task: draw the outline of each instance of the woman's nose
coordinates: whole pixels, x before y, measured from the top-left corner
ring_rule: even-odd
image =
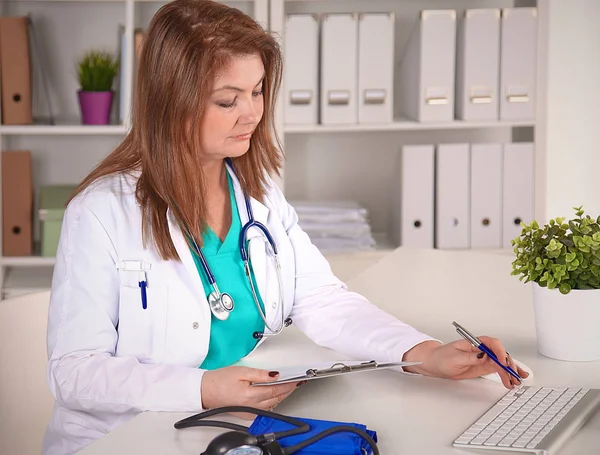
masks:
[[[244,107],[240,117],[240,122],[245,124],[258,122],[260,114],[260,110],[258,104],[253,100],[250,101],[244,104]]]

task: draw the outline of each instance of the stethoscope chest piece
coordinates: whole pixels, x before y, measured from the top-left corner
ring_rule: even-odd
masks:
[[[222,293],[218,294],[215,292],[209,293],[208,301],[210,309],[212,313],[217,319],[222,320],[227,320],[231,311],[233,310],[234,306],[233,300],[230,295],[226,293]]]

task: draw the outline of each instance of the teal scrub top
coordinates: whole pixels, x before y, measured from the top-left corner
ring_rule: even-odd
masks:
[[[223,243],[209,226],[203,234],[204,245],[202,251],[215,278],[220,291],[228,293],[234,300],[234,309],[230,312],[227,320],[221,321],[211,314],[211,329],[208,353],[200,368],[210,370],[229,366],[244,357],[254,349],[258,340],[253,337],[254,331],[263,332],[265,327],[257,308],[247,279],[245,274],[239,246],[239,237],[241,230],[241,222],[236,202],[231,177],[227,174],[232,213],[232,222]],[[202,280],[204,290],[206,297],[213,291],[196,252],[192,248],[192,254],[199,274]],[[264,315],[264,306],[253,276],[252,277],[261,308]]]

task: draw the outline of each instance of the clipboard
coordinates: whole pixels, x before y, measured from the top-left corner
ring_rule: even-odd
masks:
[[[379,363],[373,360],[371,361],[339,361],[333,363],[329,362],[312,367],[300,366],[281,368],[279,370],[280,374],[278,380],[252,383],[252,386],[265,386],[318,379],[348,374],[408,366],[421,364],[421,362],[399,362]]]

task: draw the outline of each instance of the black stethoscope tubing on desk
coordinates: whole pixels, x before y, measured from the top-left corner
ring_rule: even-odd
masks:
[[[261,410],[256,408],[243,406],[229,406],[209,410],[178,421],[173,425],[177,430],[192,427],[216,427],[234,430],[223,433],[212,440],[205,451],[200,455],[290,455],[334,433],[345,432],[355,433],[366,441],[370,446],[374,455],[380,455],[376,442],[363,430],[349,425],[340,425],[329,428],[293,446],[282,447],[277,440],[306,433],[311,429],[309,424],[297,419],[270,411]],[[225,413],[250,413],[267,417],[285,422],[296,427],[289,430],[269,433],[255,436],[250,433],[248,427],[228,422],[202,419]]]
[[[244,270],[258,311],[266,327],[271,333],[259,332],[254,332],[252,336],[256,339],[280,334],[283,328],[292,324],[291,318],[285,319],[283,300],[283,284],[277,247],[267,227],[254,219],[253,213],[249,197],[244,193],[245,204],[248,217],[248,222],[242,226],[239,238],[239,249],[244,266]],[[264,235],[270,248],[270,253],[274,259],[279,288],[279,296],[277,306],[281,312],[281,320],[279,328],[275,330],[268,323],[264,312],[261,307],[257,293],[252,278],[248,252],[246,245],[248,231],[253,227],[259,229]],[[228,293],[219,291],[216,280],[202,251],[186,226],[187,233],[193,244],[195,252],[199,259],[212,291],[207,298],[211,312],[218,320],[226,320],[235,306],[233,299]],[[226,161],[237,178],[232,162],[228,157]]]

